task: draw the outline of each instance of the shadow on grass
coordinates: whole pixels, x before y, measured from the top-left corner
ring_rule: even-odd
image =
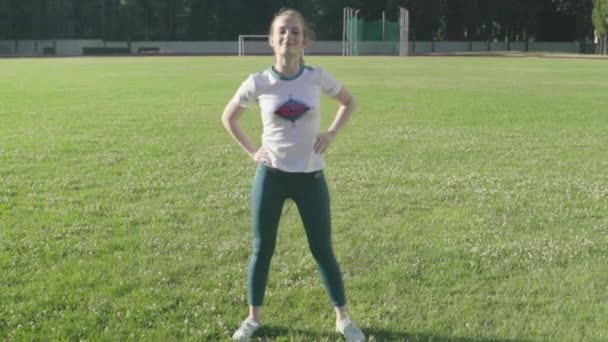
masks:
[[[403,332],[398,332],[372,328],[370,329],[364,329],[364,332],[368,338],[371,338],[370,341],[390,341],[433,342],[524,342],[527,340],[519,339],[498,339],[484,338],[462,337],[449,337],[427,334],[429,333]]]
[[[331,332],[324,333],[316,331],[300,329],[288,329],[282,326],[264,325],[254,334],[254,340],[260,339],[263,341],[273,341],[279,339],[283,341],[321,341],[334,340],[338,337],[337,333],[332,334]]]
[[[463,337],[447,337],[432,335],[425,333],[418,333],[398,332],[379,329],[363,329],[369,341],[395,341],[418,342],[515,342],[524,342],[528,340],[504,339],[471,338]],[[253,341],[273,341],[277,340],[282,341],[342,341],[340,334],[330,331],[324,332],[300,329],[289,329],[280,326],[266,325],[256,332]]]

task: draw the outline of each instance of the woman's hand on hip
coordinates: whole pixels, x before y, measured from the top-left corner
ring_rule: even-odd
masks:
[[[319,135],[318,134],[316,141],[314,145],[314,152],[319,154],[324,153],[335,138],[337,133],[336,131],[331,130]]]
[[[264,146],[261,146],[255,153],[251,154],[252,159],[256,162],[265,164],[270,165],[270,158],[266,149]]]

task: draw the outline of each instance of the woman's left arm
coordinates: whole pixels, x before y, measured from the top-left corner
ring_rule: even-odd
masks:
[[[336,116],[328,131],[318,136],[314,146],[314,151],[317,153],[324,153],[336,136],[339,131],[346,125],[356,107],[356,103],[352,95],[346,87],[342,86],[338,94],[333,97],[340,105],[336,114]]]

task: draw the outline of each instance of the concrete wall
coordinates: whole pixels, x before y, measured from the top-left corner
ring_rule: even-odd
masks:
[[[80,56],[84,47],[128,47],[128,42],[117,42],[98,40],[25,40],[13,41],[0,41],[0,55],[19,56],[29,56],[42,55],[45,48],[55,47],[55,54],[59,56]],[[167,54],[238,55],[238,41],[202,41],[198,42],[186,41],[171,42],[167,41],[134,41],[131,45],[131,52],[137,54],[139,47],[154,47],[159,48],[161,53]],[[525,51],[525,44],[521,42],[510,43],[509,50],[505,42],[494,42],[476,41],[472,42],[442,41],[435,42],[423,41],[410,42],[410,54],[480,52]],[[361,55],[399,55],[399,43],[393,42],[362,41],[357,43],[353,48]],[[549,52],[578,53],[580,48],[579,42],[530,42],[528,52]],[[325,55],[342,55],[343,41],[314,41],[306,51],[308,55],[320,54]],[[265,40],[245,41],[245,54],[264,55],[273,54]]]
[[[415,54],[444,53],[473,52],[495,52],[516,51],[525,52],[525,42],[512,42],[509,47],[506,42],[498,42],[476,41],[470,42],[441,41],[435,42],[423,41],[419,41],[414,43],[410,43],[410,50]],[[549,52],[572,53],[579,53],[580,47],[579,42],[530,42],[528,46],[528,52]]]

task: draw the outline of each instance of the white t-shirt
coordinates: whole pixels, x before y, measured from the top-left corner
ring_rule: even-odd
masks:
[[[323,169],[325,165],[322,155],[314,152],[313,147],[320,130],[321,98],[322,93],[332,97],[338,94],[341,88],[340,84],[329,74],[321,68],[302,67],[299,73],[293,77],[287,78],[280,75],[272,67],[264,71],[249,76],[241,85],[232,100],[241,106],[247,108],[256,100],[260,108],[263,126],[262,143],[269,153],[270,166],[288,172],[313,172]]]

